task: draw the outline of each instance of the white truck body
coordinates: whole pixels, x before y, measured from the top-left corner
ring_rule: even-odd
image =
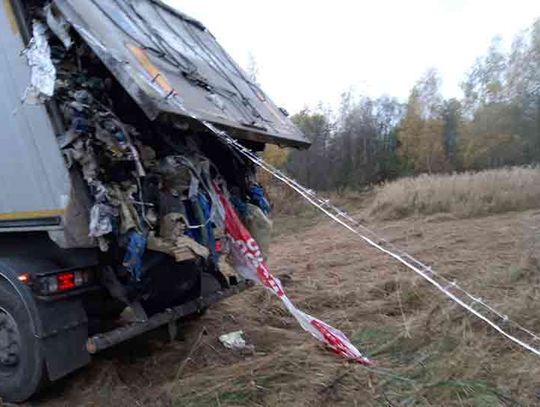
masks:
[[[14,11],[9,2],[3,2],[3,8],[0,18],[0,107],[0,231],[58,229],[61,224],[61,218],[67,205],[70,188],[68,173],[57,143],[53,126],[45,104],[31,105],[23,103],[23,98],[30,81],[31,72],[25,57],[22,53],[25,47],[21,33],[16,23]]]

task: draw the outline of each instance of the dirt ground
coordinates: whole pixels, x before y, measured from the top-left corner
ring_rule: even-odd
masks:
[[[91,366],[56,384],[31,404],[46,407],[74,405],[157,406],[456,406],[540,405],[540,359],[505,340],[492,329],[459,309],[440,294],[392,260],[367,247],[343,229],[319,217],[299,215],[277,218],[279,232],[274,241],[269,264],[272,271],[281,277],[289,295],[299,308],[330,323],[345,332],[357,346],[377,361],[377,368],[371,369],[348,363],[328,352],[300,329],[275,299],[257,287],[212,308],[200,320],[183,322],[179,341],[170,342],[163,331],[132,341],[95,358]],[[396,245],[406,249],[448,277],[454,278],[535,332],[540,332],[538,246],[540,210],[462,220],[445,215],[378,223],[370,225]],[[241,329],[254,349],[239,353],[227,350],[218,341],[218,335]]]

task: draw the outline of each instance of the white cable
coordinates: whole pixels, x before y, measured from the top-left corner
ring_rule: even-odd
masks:
[[[186,109],[176,93],[172,92],[164,98],[180,109],[189,117],[202,124],[224,142],[242,154],[256,165],[287,185],[336,222],[340,224],[370,245],[398,261],[426,280],[453,301],[489,325],[501,334],[513,342],[540,357],[540,350],[527,342],[509,333],[490,318],[474,308],[449,290],[450,289],[460,292],[474,303],[479,305],[499,318],[507,325],[512,324],[515,328],[528,336],[535,341],[540,341],[540,337],[510,319],[504,314],[487,305],[482,299],[474,296],[458,285],[455,281],[451,281],[438,274],[434,270],[380,237],[342,210],[331,204],[329,200],[322,199],[313,191],[304,187],[296,181],[266,162],[255,153],[209,122],[201,119]],[[360,233],[359,229],[363,230],[364,234]],[[445,283],[441,284],[437,279]]]
[[[508,332],[498,324],[456,295],[450,289],[458,291],[471,300],[473,304],[479,304],[508,324],[511,323],[514,327],[531,337],[535,341],[540,341],[538,336],[509,319],[505,314],[501,313],[487,304],[483,300],[472,295],[458,285],[455,281],[451,281],[438,274],[432,269],[408,254],[398,249],[355,220],[343,211],[335,207],[327,200],[321,199],[312,191],[302,186],[262,159],[231,137],[208,122],[201,121],[204,125],[225,142],[258,166],[293,189],[309,202],[333,220],[347,229],[371,246],[393,258],[407,267],[423,278],[456,303],[489,325],[505,337],[527,350],[540,357],[540,350],[527,342],[516,337]],[[446,285],[441,284],[437,279],[442,280]],[[366,234],[361,233],[358,229],[362,229]],[[391,247],[386,249],[385,245]]]

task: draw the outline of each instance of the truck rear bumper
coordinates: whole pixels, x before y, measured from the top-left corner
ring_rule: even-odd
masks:
[[[183,317],[194,314],[205,309],[211,305],[241,292],[255,284],[248,281],[243,281],[232,287],[218,291],[209,295],[166,310],[166,311],[154,315],[144,322],[130,324],[99,335],[94,336],[88,339],[86,347],[89,354],[95,354],[118,344],[162,326],[172,323]]]

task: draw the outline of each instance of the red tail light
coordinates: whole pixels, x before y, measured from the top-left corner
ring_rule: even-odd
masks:
[[[38,277],[35,286],[35,290],[39,292],[42,295],[49,295],[60,294],[71,290],[80,288],[88,285],[94,281],[94,272],[90,269],[83,269],[85,270],[67,271]]]
[[[76,287],[75,282],[75,273],[73,272],[65,272],[57,275],[56,275],[58,291],[61,292],[70,290]]]

